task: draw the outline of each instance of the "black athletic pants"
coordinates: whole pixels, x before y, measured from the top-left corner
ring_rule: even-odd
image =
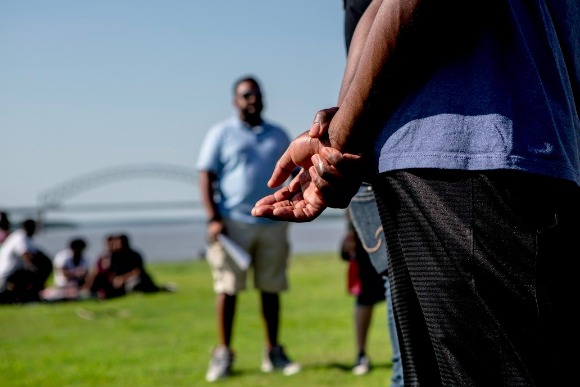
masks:
[[[471,172],[440,170],[407,170],[383,174],[373,183],[389,249],[389,274],[406,386],[569,386],[577,383],[578,349],[580,326],[575,319],[580,297],[578,282],[580,254],[580,188],[573,182],[512,171]]]

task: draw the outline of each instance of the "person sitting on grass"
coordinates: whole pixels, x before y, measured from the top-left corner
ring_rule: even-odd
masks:
[[[124,234],[108,236],[106,240],[106,252],[98,259],[91,278],[88,282],[87,287],[94,296],[101,299],[112,298],[122,296],[130,292],[152,293],[162,291],[174,291],[175,287],[171,285],[166,285],[158,286],[153,280],[144,267],[144,261],[141,254],[132,248],[128,236]]]
[[[47,280],[51,274],[53,269],[51,260],[39,249],[33,241],[33,237],[36,231],[37,225],[33,219],[27,219],[22,224],[20,229],[15,231],[9,235],[0,248],[0,303],[22,303],[40,301],[40,293],[44,288]]]
[[[128,236],[124,234],[119,234],[115,240],[111,263],[112,269],[115,274],[113,278],[113,286],[117,289],[124,288],[126,292],[137,291],[137,292],[150,293],[164,290],[164,288],[156,285],[147,271],[144,266],[144,261],[141,254],[132,248]]]
[[[84,239],[80,238],[74,238],[69,243],[69,247],[58,252],[53,259],[54,271],[54,280],[55,286],[45,289],[41,293],[41,298],[47,301],[70,300],[78,299],[81,295],[81,290],[88,276],[88,261],[84,254],[87,245]]]

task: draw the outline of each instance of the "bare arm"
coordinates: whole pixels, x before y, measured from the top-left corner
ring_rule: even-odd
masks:
[[[115,276],[113,279],[113,286],[116,288],[120,288],[122,287],[128,282],[134,278],[138,278],[141,274],[142,269],[138,268],[135,268],[130,271],[124,274]]]
[[[381,6],[385,2],[382,0],[373,0],[369,5],[358,22],[352,37],[348,53],[346,66],[344,71],[336,107],[320,110],[316,115],[312,126],[309,131],[309,135],[314,138],[320,138],[326,145],[330,145],[324,135],[328,133],[330,122],[338,110],[338,108],[342,103],[352,83],[356,73],[359,69],[359,66],[365,45],[378,12]]]
[[[215,188],[215,183],[217,179],[216,175],[211,172],[207,171],[203,171],[199,173],[199,183],[202,201],[205,211],[209,219],[213,219],[219,217],[219,213],[217,207],[217,205],[214,200]]]
[[[373,18],[374,8],[363,16],[361,28],[356,29],[350,49],[353,53],[345,72],[339,97],[340,109],[326,109],[317,114],[313,125],[308,132],[313,141],[320,141],[317,145],[299,138],[292,142],[287,152],[293,156],[284,155],[277,164],[272,178],[269,183],[270,187],[278,186],[288,170],[297,165],[294,160],[306,160],[310,156],[312,165],[299,181],[295,178],[292,184],[259,201],[252,212],[254,216],[262,216],[281,220],[305,222],[315,219],[327,206],[345,208],[350,199],[356,192],[362,180],[361,171],[369,171],[364,165],[364,158],[356,158],[371,147],[380,127],[386,117],[380,100],[384,85],[381,81],[387,64],[395,49],[402,28],[410,22],[421,0],[375,0],[373,6],[377,8]],[[327,115],[326,120],[321,119],[320,114]]]
[[[224,231],[224,229],[221,217],[217,207],[217,204],[214,199],[215,195],[215,185],[217,181],[217,176],[213,173],[209,171],[203,171],[199,173],[199,182],[201,193],[202,202],[208,218],[208,237],[210,241],[216,241],[216,235]]]
[[[24,252],[21,257],[26,267],[33,267],[34,265],[33,263],[34,255],[32,252],[27,250],[27,251]]]
[[[86,276],[88,272],[86,268],[82,268],[78,267],[80,268],[69,269],[61,268],[63,269],[58,269],[56,270],[61,270],[63,274],[66,279],[71,280],[81,278]]]
[[[330,123],[329,132],[329,140],[332,147],[342,152],[358,154],[367,147],[375,137],[377,132],[380,113],[377,109],[378,104],[376,89],[382,86],[380,81],[384,70],[395,49],[401,29],[409,23],[421,0],[382,0],[379,5],[375,0],[369,7],[378,7],[365,39],[365,31],[372,16],[373,9],[363,15],[361,29],[357,26],[351,47],[353,58],[349,61],[341,89],[340,108]],[[355,70],[351,67],[356,65]]]
[[[337,106],[339,107],[351,83],[359,63],[363,50],[363,46],[381,4],[383,0],[373,0],[368,6],[358,22],[352,37],[350,46],[348,51],[347,62],[344,73],[339,94]]]

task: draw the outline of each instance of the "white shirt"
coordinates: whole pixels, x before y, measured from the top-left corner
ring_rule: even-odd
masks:
[[[38,250],[37,249],[32,240],[32,238],[27,236],[25,230],[19,229],[9,235],[0,248],[0,289],[4,288],[6,280],[10,275],[16,271],[25,267],[22,257],[27,251],[34,253]]]
[[[62,287],[67,286],[69,282],[65,275],[63,270],[88,269],[87,260],[82,256],[79,262],[76,266],[73,259],[73,252],[69,247],[60,251],[54,256],[53,263],[55,269],[54,272],[54,282],[58,287]]]

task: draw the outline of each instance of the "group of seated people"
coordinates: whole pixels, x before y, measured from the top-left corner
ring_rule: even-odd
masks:
[[[36,221],[26,220],[20,229],[10,233],[0,247],[0,304],[23,303],[34,301],[49,301],[72,300],[94,297],[101,299],[107,299],[121,296],[133,291],[147,293],[173,290],[170,286],[157,286],[145,269],[142,255],[131,247],[129,237],[124,234],[108,235],[105,241],[105,250],[92,265],[85,255],[87,244],[83,238],[72,238],[68,247],[60,251],[50,260],[33,242],[32,238],[36,230]],[[53,273],[54,282],[53,286],[46,287],[47,281]]]
[[[173,290],[168,286],[157,286],[145,269],[143,259],[141,255],[131,247],[128,236],[124,234],[118,235],[109,235],[106,239],[106,246],[105,253],[99,257],[93,270],[88,274],[84,288],[89,290],[91,294],[101,299],[117,297],[133,291],[148,293]]]

